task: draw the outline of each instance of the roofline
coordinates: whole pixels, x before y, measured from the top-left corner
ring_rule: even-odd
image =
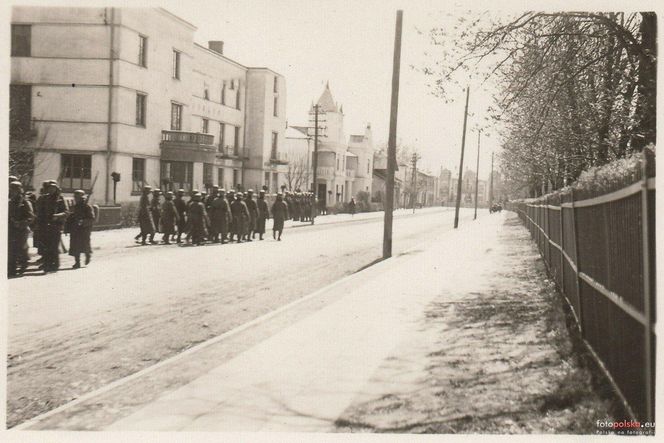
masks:
[[[244,69],[249,69],[248,67],[228,57],[215,51],[208,48],[196,42],[194,42],[194,46],[206,51],[208,53],[222,59],[226,61],[228,61]]]
[[[194,25],[174,14],[162,7],[157,7],[156,10],[188,27],[194,31],[196,31],[198,28]]]
[[[246,67],[250,70],[266,70],[283,78],[285,78],[283,75],[275,71],[270,68],[266,67]]]

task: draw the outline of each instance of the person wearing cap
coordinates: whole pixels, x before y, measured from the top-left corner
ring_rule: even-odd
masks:
[[[219,186],[217,185],[213,185],[212,188],[210,195],[209,195],[204,202],[209,215],[212,205],[213,201],[217,198],[219,190]]]
[[[230,209],[232,204],[235,200],[235,189],[232,188],[227,192],[226,196],[228,204]],[[231,240],[233,235],[234,229],[233,216],[231,212],[230,216],[228,229],[229,235],[230,233],[229,237]]]
[[[152,245],[157,243],[154,238],[156,232],[162,232],[160,223],[161,213],[161,206],[160,197],[162,193],[160,189],[156,189],[152,191],[152,199],[150,203],[150,210],[154,223],[154,232],[150,233],[150,238],[149,240]]]
[[[147,185],[143,187],[142,194],[139,201],[138,218],[141,230],[140,235],[142,245],[146,245],[146,240],[148,236],[154,237],[155,227],[154,222],[150,208],[150,201],[149,197],[153,187]]]
[[[292,195],[289,191],[285,191],[282,195],[282,200],[287,207],[288,213],[289,215],[287,219],[293,214],[293,209]]]
[[[170,237],[175,235],[175,229],[178,222],[179,216],[173,200],[173,192],[169,191],[165,193],[165,200],[161,207],[161,223],[163,236],[162,240],[164,244],[170,244]]]
[[[91,205],[89,205],[84,197],[86,193],[82,190],[76,190],[74,193],[74,204],[70,209],[70,213],[65,224],[65,233],[70,234],[70,241],[69,254],[76,260],[73,269],[80,269],[80,255],[85,254],[85,265],[90,263],[92,251],[91,246],[91,231],[95,218],[94,211]]]
[[[43,269],[45,273],[54,272],[58,272],[60,263],[59,258],[62,229],[68,214],[67,206],[60,192],[60,188],[55,181],[49,181],[44,197],[40,203],[37,214],[37,223],[43,250]]]
[[[202,202],[202,198],[201,193],[194,193],[192,196],[192,201],[188,211],[188,219],[192,243],[195,245],[203,245],[207,236],[207,227],[209,224],[208,216],[204,205]]]
[[[44,249],[43,244],[39,230],[39,225],[36,221],[36,216],[35,219],[33,233],[33,245],[37,250],[40,258],[35,262],[43,267],[43,263]],[[39,191],[39,195],[33,207],[35,215],[38,213],[40,206],[46,197],[48,188],[50,183],[49,179],[42,182],[42,186]]]
[[[177,243],[181,243],[181,239],[182,233],[186,231],[186,215],[188,206],[183,198],[185,193],[184,189],[178,189],[174,200],[174,204],[178,215],[177,222]]]
[[[249,217],[247,226],[246,231],[246,235],[245,239],[248,241],[252,241],[254,237],[255,239],[256,222],[258,215],[257,203],[253,199],[253,189],[249,189],[246,196],[245,201],[249,213]]]
[[[289,216],[287,204],[283,200],[283,196],[281,193],[277,193],[276,200],[272,205],[271,210],[273,221],[273,237],[279,241],[281,241],[281,237],[284,226],[284,222]],[[276,237],[278,232],[278,238]]]
[[[210,241],[225,244],[228,231],[228,223],[230,216],[230,208],[226,199],[225,191],[224,189],[215,191],[215,198],[211,203],[209,214],[210,220]]]
[[[8,219],[9,223],[8,230],[8,276],[13,277],[24,272],[27,267],[28,261],[28,245],[27,241],[29,230],[29,225],[34,221],[34,214],[31,203],[24,196],[21,182],[14,180],[9,185]]]
[[[240,191],[235,194],[235,199],[231,205],[231,212],[233,219],[233,232],[230,239],[231,243],[233,240],[233,236],[237,235],[237,242],[241,243],[247,228],[247,223],[250,217],[248,209],[243,199],[243,195]]]
[[[257,207],[257,211],[256,228],[255,233],[259,233],[259,240],[263,240],[263,236],[265,232],[266,221],[269,217],[269,213],[268,206],[265,200],[265,190],[260,190],[258,198],[256,202]]]
[[[20,182],[16,176],[12,175],[10,175],[9,178],[9,183],[11,186],[11,183],[16,182]]]

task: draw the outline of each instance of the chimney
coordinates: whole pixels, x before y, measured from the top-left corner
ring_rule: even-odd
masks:
[[[224,42],[222,41],[209,41],[208,44],[209,49],[222,55],[223,55],[223,48]]]

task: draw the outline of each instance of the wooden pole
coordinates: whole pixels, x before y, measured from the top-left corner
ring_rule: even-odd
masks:
[[[386,194],[384,212],[383,260],[392,256],[392,231],[394,199],[394,177],[396,166],[396,144],[397,122],[400,66],[401,42],[403,11],[398,9],[396,16],[395,35],[393,65],[390,122],[389,131],[386,188]]]
[[[461,200],[462,188],[462,182],[463,164],[465,145],[466,130],[468,110],[469,92],[469,85],[466,90],[466,101],[464,115],[462,142],[460,162],[457,192],[456,206],[455,210],[454,227],[455,229],[458,228],[459,216],[459,212]]]
[[[314,107],[315,114],[314,129],[314,154],[312,162],[313,170],[313,183],[314,201],[312,205],[311,216],[311,223],[313,226],[314,222],[315,216],[318,203],[317,168],[318,143],[319,133],[318,134],[319,128],[318,118],[319,116],[319,106],[317,103]]]
[[[480,142],[481,130],[478,130],[478,138],[477,161],[476,170],[475,193],[475,198],[474,221],[477,217],[478,199],[478,189],[479,169],[480,147]]]
[[[654,356],[652,342],[652,335],[653,325],[651,311],[651,292],[656,288],[651,288],[650,269],[650,244],[649,217],[648,188],[648,176],[647,172],[648,152],[647,148],[643,150],[641,204],[642,208],[641,221],[642,230],[643,276],[644,313],[646,320],[644,335],[644,366],[645,388],[645,417],[647,422],[654,422],[654,395],[653,376],[652,372]]]

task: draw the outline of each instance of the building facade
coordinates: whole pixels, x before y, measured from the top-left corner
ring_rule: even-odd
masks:
[[[194,42],[195,26],[160,8],[95,8],[13,7],[10,107],[10,155],[24,160],[11,162],[9,167],[19,173],[28,187],[38,187],[42,180],[57,178],[65,193],[81,188],[94,194],[95,202],[107,205],[136,201],[144,184],[165,189],[203,190],[212,186],[258,188],[265,185],[274,190],[283,181],[287,163],[283,154],[286,100],[286,83],[283,76],[267,68],[247,67],[223,55],[223,41],[211,41],[207,48]],[[111,176],[112,172],[120,174],[118,183]]]
[[[362,192],[371,193],[374,149],[371,125],[367,124],[363,134],[353,134],[346,138],[344,127],[344,118],[343,107],[338,105],[334,100],[328,83],[316,104],[319,112],[319,134],[316,176],[316,189],[318,200],[323,202],[328,207],[348,201]],[[313,190],[314,123],[314,104],[310,110],[310,126],[290,126],[288,131],[286,155],[289,161],[289,175],[293,174],[294,180],[287,180],[292,183],[302,183],[301,187],[292,184],[291,189],[300,188],[304,190]],[[296,177],[304,177],[299,181]]]

